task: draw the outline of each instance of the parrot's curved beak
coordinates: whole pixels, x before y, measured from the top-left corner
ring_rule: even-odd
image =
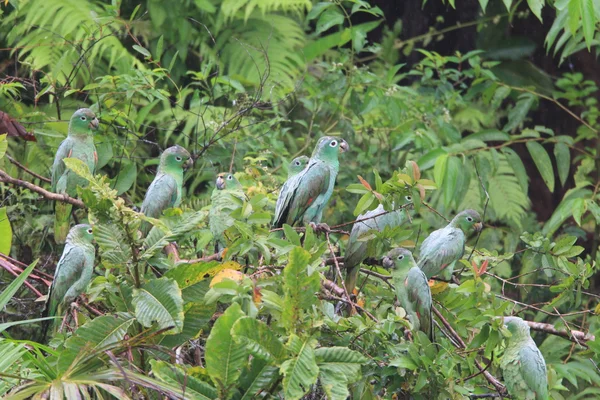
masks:
[[[473,225],[473,226],[476,232],[478,233],[482,230],[483,226],[483,223],[482,222],[478,222]]]
[[[99,121],[98,118],[93,118],[90,122],[89,124],[91,129],[97,129],[99,125]]]
[[[183,164],[183,168],[187,170],[188,168],[192,167],[194,163],[192,158],[191,157]]]
[[[349,150],[349,146],[347,142],[345,140],[341,140],[340,144],[339,145],[340,153],[343,153],[348,151]]]
[[[394,267],[394,262],[389,257],[385,256],[382,261],[383,268],[390,269]]]
[[[224,178],[222,176],[218,176],[216,180],[216,186],[218,190],[224,190],[226,185],[225,182]]]

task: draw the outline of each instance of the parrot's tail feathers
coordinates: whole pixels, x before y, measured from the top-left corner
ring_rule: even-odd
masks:
[[[55,214],[54,233],[55,241],[58,243],[64,243],[68,234],[70,226],[70,216],[72,208],[71,204],[61,202],[57,202],[55,206]]]

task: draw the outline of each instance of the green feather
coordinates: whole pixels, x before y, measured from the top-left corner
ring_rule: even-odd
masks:
[[[141,211],[145,216],[153,218],[160,218],[164,210],[177,206],[181,203],[183,180],[183,170],[192,164],[190,152],[180,146],[176,145],[169,148],[164,151],[161,156],[159,166],[155,178],[148,189],[141,207]],[[143,222],[140,229],[145,237],[153,226],[148,222]]]
[[[458,260],[463,256],[465,247],[466,239],[465,233],[469,233],[472,229],[481,230],[481,217],[475,210],[465,210],[455,216],[453,220],[445,227],[432,232],[422,243],[420,249],[420,258],[418,264],[428,278],[435,276],[444,271],[444,278],[448,280],[452,273],[453,263]]]
[[[391,274],[398,300],[401,306],[406,310],[407,316],[412,325],[414,330],[420,330],[427,334],[429,338],[433,341],[432,298],[427,278],[421,269],[418,268],[410,251],[403,248],[397,248],[390,251],[383,260],[383,266],[392,269]]]
[[[546,400],[549,398],[548,393],[548,386],[546,364],[543,356],[530,335],[530,329],[527,323],[520,318],[516,317],[504,317],[504,323],[511,334],[500,365],[503,372],[504,379],[508,392],[513,399],[526,400]]]
[[[89,283],[93,274],[95,251],[93,242],[92,226],[85,224],[80,224],[72,227],[66,239],[65,247],[56,268],[53,281],[49,292],[45,314],[51,317],[56,316],[60,317],[64,314],[68,305],[76,299],[85,289]],[[52,331],[55,331],[59,324],[58,320],[54,320]],[[44,327],[45,333],[50,323],[46,323]]]
[[[323,211],[332,195],[339,167],[338,154],[348,150],[348,144],[342,139],[326,136],[319,140],[307,165],[302,171],[288,179],[283,186],[277,201],[273,227],[278,228],[285,224],[294,225],[299,224],[320,223]]]
[[[76,190],[77,186],[86,187],[87,181],[76,174],[72,171],[67,169],[63,160],[66,158],[76,158],[86,163],[92,174],[95,173],[97,161],[97,155],[95,146],[93,140],[93,131],[97,128],[99,123],[94,113],[90,109],[83,108],[76,111],[72,116],[70,120],[67,138],[61,142],[56,154],[52,168],[51,186],[53,191],[60,194],[66,194],[74,198],[77,194]],[[55,239],[57,243],[64,243],[69,226],[71,206],[58,205],[58,202],[55,206],[56,217],[55,222]]]

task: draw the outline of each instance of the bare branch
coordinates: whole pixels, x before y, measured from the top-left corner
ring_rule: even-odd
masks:
[[[28,189],[41,195],[45,198],[50,200],[62,202],[70,204],[82,208],[86,208],[85,204],[81,200],[71,197],[66,194],[59,194],[48,191],[38,186],[26,181],[14,178],[9,175],[4,171],[0,169],[0,182],[8,183],[13,185],[22,187]]]
[[[10,155],[6,154],[5,156],[9,161],[20,169],[38,179],[47,183],[51,183],[51,179],[47,178],[36,173],[32,171],[17,161],[12,157]]]

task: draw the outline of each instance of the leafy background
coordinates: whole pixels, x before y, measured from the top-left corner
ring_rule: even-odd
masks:
[[[598,62],[600,4],[594,0],[412,1],[208,0],[180,1],[175,8],[159,1],[9,0],[0,4],[0,99],[3,127],[15,120],[36,138],[21,134],[0,137],[1,182],[0,237],[2,295],[0,394],[23,398],[51,391],[54,398],[85,396],[131,398],[250,398],[254,397],[365,398],[460,398],[499,391],[503,331],[492,317],[513,314],[541,324],[534,337],[547,361],[552,398],[589,398],[600,394],[596,267],[600,234],[598,110]],[[376,262],[368,262],[371,275],[360,276],[359,314],[340,318],[333,310],[342,293],[333,256],[343,256],[347,232],[357,215],[382,203],[388,207],[408,193],[413,194],[415,213],[410,225],[380,234],[376,253],[379,258],[390,246],[403,245],[418,251],[418,242],[466,206],[485,213],[485,231],[469,243],[458,283],[435,290],[436,346],[420,333],[410,342],[402,335],[408,324]],[[77,163],[69,166],[91,182],[79,195],[89,210],[76,213],[94,223],[98,252],[95,277],[71,327],[47,343],[38,343],[41,302],[34,301],[46,292],[61,250],[52,240],[53,203],[7,178],[13,177],[46,188],[51,163],[73,110],[90,106],[102,120],[98,134],[99,174],[94,178]],[[338,231],[327,237],[286,229],[285,236],[268,230],[278,189],[287,174],[287,163],[298,154],[309,154],[318,137],[326,134],[344,136],[352,150],[342,158],[336,191],[323,219]],[[197,162],[186,174],[184,203],[163,217],[164,228],[142,241],[137,234],[141,216],[136,211],[153,176],[161,150],[176,143],[189,149]],[[225,260],[215,259],[206,215],[216,172],[233,170],[245,187],[249,200],[236,206]],[[173,240],[178,243],[178,254],[161,251]],[[484,375],[478,366],[490,364]],[[549,331],[553,325],[563,336]]]

